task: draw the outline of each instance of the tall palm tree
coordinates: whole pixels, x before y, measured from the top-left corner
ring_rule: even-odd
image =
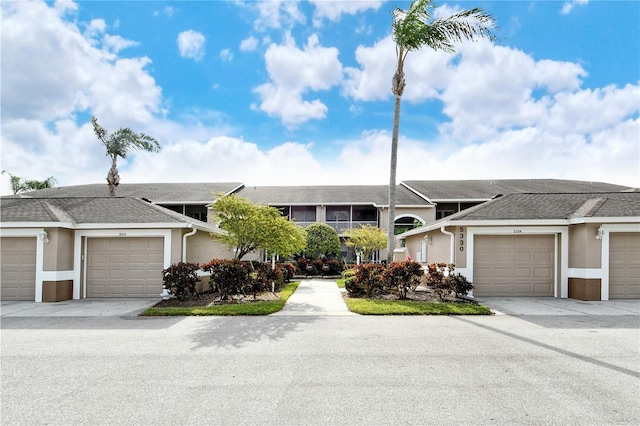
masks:
[[[432,14],[436,6],[432,0],[414,0],[406,11],[398,8],[393,11],[392,34],[396,46],[397,64],[396,70],[392,79],[392,92],[395,97],[393,130],[392,137],[389,190],[388,245],[388,261],[392,261],[395,239],[394,235],[398,137],[400,116],[400,104],[405,86],[404,69],[405,60],[409,52],[418,50],[424,46],[449,53],[455,53],[454,43],[466,40],[474,41],[480,38],[495,40],[495,36],[491,32],[495,24],[494,17],[479,8],[463,11],[446,18],[433,19]]]
[[[156,139],[143,133],[138,134],[127,128],[120,128],[109,136],[107,131],[98,124],[96,117],[92,117],[92,121],[94,132],[99,140],[103,143],[106,149],[106,155],[111,158],[111,167],[106,178],[108,183],[110,195],[115,196],[116,188],[119,184],[120,178],[117,168],[117,158],[120,157],[124,159],[131,149],[140,150],[144,150],[150,152],[159,152],[160,146]]]

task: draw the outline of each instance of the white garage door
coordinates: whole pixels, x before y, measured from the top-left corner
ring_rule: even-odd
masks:
[[[475,236],[474,243],[474,296],[553,296],[554,272],[554,235],[483,236]]]
[[[640,233],[611,233],[609,242],[610,246],[610,267],[609,294],[610,298],[640,298]]]
[[[16,300],[35,301],[36,254],[36,247],[37,241],[36,237],[24,238],[3,237],[0,242],[1,274],[1,284],[0,299],[4,301]]]
[[[87,265],[87,297],[152,297],[159,296],[162,291],[162,276],[164,253],[164,238],[127,238],[88,238],[87,249],[88,258]]]

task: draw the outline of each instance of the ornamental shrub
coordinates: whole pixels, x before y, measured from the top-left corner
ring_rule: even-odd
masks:
[[[197,273],[199,266],[197,263],[191,263],[179,262],[163,270],[163,287],[169,291],[174,296],[180,300],[184,300],[189,296],[199,297],[196,289],[196,285],[199,280]]]
[[[306,258],[301,257],[296,260],[296,269],[298,274],[303,275],[307,275],[307,270],[308,262]]]
[[[356,291],[356,288],[354,287],[355,273],[356,273],[355,268],[350,268],[342,271],[341,276],[341,277],[344,281],[344,286],[347,291],[351,294],[355,294],[349,290],[350,288],[354,291]]]
[[[272,268],[270,263],[266,262],[249,262],[248,264],[250,271],[249,276],[251,280],[248,287],[250,287],[255,299],[258,292],[275,290],[275,288],[271,285],[275,283],[278,288],[281,286],[283,273],[279,268]]]
[[[313,270],[312,275],[318,275],[323,274],[323,267],[324,265],[322,259],[314,259],[309,263],[313,266]]]
[[[453,272],[455,267],[453,264],[441,263],[433,263],[428,265],[428,268],[425,281],[426,285],[432,288],[442,301],[453,292],[453,286],[451,281],[447,279],[448,274]]]
[[[293,279],[296,273],[296,268],[294,264],[290,262],[285,262],[281,263],[277,263],[276,266],[282,271],[283,277],[282,276],[283,281],[288,283],[289,282]]]
[[[331,275],[336,275],[341,273],[342,271],[342,265],[340,261],[336,259],[326,259],[325,263],[329,268],[328,274]]]
[[[399,298],[402,300],[406,299],[408,291],[415,291],[416,287],[420,284],[421,278],[424,274],[422,267],[419,263],[412,261],[397,261],[390,263],[384,272],[383,278],[391,290],[395,291]]]
[[[456,295],[456,297],[461,298],[467,295],[469,291],[471,291],[474,287],[472,283],[464,276],[458,273],[454,274],[450,274],[448,278],[452,284],[453,290]]]
[[[246,291],[251,290],[251,281],[250,274],[252,271],[248,265],[238,260],[232,260],[214,259],[202,266],[203,270],[210,273],[211,277],[209,282],[212,289],[220,294],[221,300],[226,300],[231,296],[237,294],[246,294]]]
[[[437,263],[428,264],[428,269],[427,276],[425,281],[428,286],[432,287],[435,293],[443,300],[452,293],[455,293],[456,297],[461,297],[466,295],[469,291],[473,289],[473,284],[467,280],[467,278],[458,273],[454,274],[455,268],[455,264]]]
[[[385,282],[383,276],[385,268],[382,264],[373,263],[375,264],[362,264],[357,266],[355,270],[355,276],[352,285],[350,285],[351,290],[347,287],[345,282],[345,287],[350,294],[356,295],[360,295],[364,294],[368,297],[375,295],[386,293]]]

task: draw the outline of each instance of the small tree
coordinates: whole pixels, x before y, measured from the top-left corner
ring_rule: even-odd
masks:
[[[150,152],[159,152],[160,146],[156,139],[143,133],[134,133],[130,128],[120,128],[109,136],[107,131],[97,123],[97,117],[92,117],[91,121],[97,138],[104,144],[106,151],[106,155],[110,157],[111,161],[111,167],[106,178],[108,183],[110,195],[115,196],[115,192],[116,188],[119,184],[120,178],[117,168],[117,158],[120,157],[124,159],[130,150],[144,150]]]
[[[212,219],[224,232],[220,234],[211,234],[212,238],[225,244],[230,250],[234,250],[234,258],[239,260],[249,253],[257,249],[263,249],[286,257],[303,251],[306,244],[306,235],[303,228],[283,217],[277,209],[269,206],[254,203],[235,194],[220,197],[212,205]]]
[[[324,223],[316,223],[309,226],[305,229],[306,237],[306,253],[310,256],[315,258],[339,256],[341,249],[341,244],[336,230],[332,227]]]
[[[346,243],[349,246],[354,248],[362,253],[363,259],[365,261],[369,261],[373,258],[373,254],[387,245],[387,238],[385,232],[379,228],[371,225],[365,225],[360,228],[353,228],[344,232],[344,235],[349,238]]]
[[[16,176],[3,169],[2,174],[8,174],[10,178],[11,191],[15,194],[35,190],[51,188],[57,184],[56,179],[52,176],[42,181],[34,180]]]

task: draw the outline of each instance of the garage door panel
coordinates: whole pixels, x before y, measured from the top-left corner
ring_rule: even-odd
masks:
[[[35,301],[36,257],[37,241],[35,237],[3,237],[0,242],[0,267],[2,271],[0,286],[0,299],[4,301],[15,300]]]
[[[514,262],[530,262],[532,259],[532,253],[527,252],[517,251],[512,254]],[[507,259],[511,261],[511,258]]]
[[[553,296],[555,239],[553,235],[498,235],[494,236],[486,235],[475,236],[474,245],[474,295],[481,296]]]
[[[609,277],[609,294],[610,298],[640,298],[640,233],[633,233],[611,233],[609,240],[610,254]]]
[[[104,279],[92,281],[87,279],[88,297],[139,297],[158,296],[162,290],[162,273],[164,261],[164,239],[159,237],[128,237],[126,238],[103,238],[89,239],[88,247],[89,257],[88,270],[92,271],[101,269],[107,272]],[[92,240],[99,240],[98,251],[106,252],[106,264],[93,263],[94,245]]]

